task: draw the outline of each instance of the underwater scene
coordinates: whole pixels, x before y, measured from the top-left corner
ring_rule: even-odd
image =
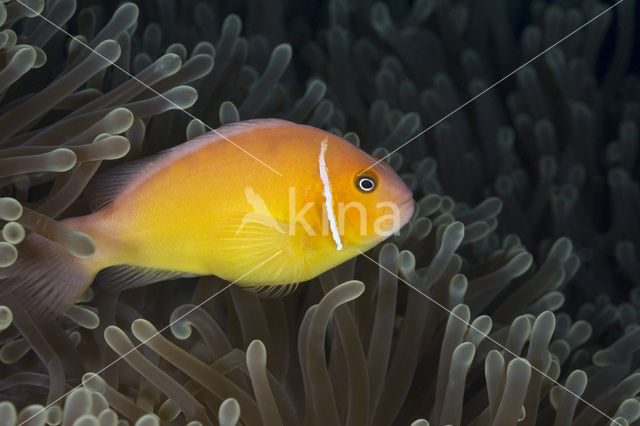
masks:
[[[233,426],[381,426],[640,425],[640,12],[634,0],[0,0],[0,426]]]

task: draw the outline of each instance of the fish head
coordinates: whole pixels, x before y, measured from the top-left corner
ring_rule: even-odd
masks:
[[[346,247],[350,247],[360,250],[367,250],[397,232],[410,221],[414,211],[413,193],[391,166],[345,141],[343,145],[338,145],[343,151],[335,148],[327,168],[334,172],[331,179],[335,194],[334,207],[342,241]]]

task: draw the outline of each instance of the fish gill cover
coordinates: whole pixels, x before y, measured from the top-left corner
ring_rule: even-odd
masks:
[[[183,142],[221,124],[258,117],[277,117],[328,129],[381,158],[425,129],[429,130],[386,159],[412,189],[418,202],[413,220],[392,240],[298,288],[287,297],[263,299],[213,277],[186,279],[119,292],[94,288],[60,319],[39,324],[18,308],[0,307],[0,424],[129,425],[237,425],[392,425],[551,425],[640,424],[640,377],[636,352],[640,347],[638,136],[640,85],[634,60],[637,16],[635,0],[612,3],[595,1],[427,0],[381,2],[365,1],[142,1],[126,3],[61,0],[0,0],[0,263],[7,268],[17,259],[25,232],[37,232],[81,256],[93,253],[92,238],[63,227],[58,219],[88,212],[84,189],[96,173]],[[597,16],[593,21],[550,51],[544,50]],[[536,58],[497,86],[492,85],[532,58]],[[481,92],[481,96],[454,114],[447,115]],[[40,13],[69,34],[43,20]]]

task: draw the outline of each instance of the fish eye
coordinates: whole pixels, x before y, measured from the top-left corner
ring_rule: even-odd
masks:
[[[365,193],[369,193],[375,190],[377,183],[375,179],[371,176],[364,175],[362,176],[358,176],[356,180],[356,186],[360,191]]]

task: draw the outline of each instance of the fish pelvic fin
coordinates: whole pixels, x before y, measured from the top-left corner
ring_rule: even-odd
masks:
[[[30,233],[18,247],[19,256],[14,264],[2,270],[2,278],[0,278],[0,303],[6,305],[10,308],[16,304],[30,315],[33,320],[40,322],[50,321],[61,315],[74,305],[79,296],[88,288],[95,275],[94,268],[90,258],[82,258],[74,256],[63,246],[36,233]]]
[[[299,281],[294,283],[283,284],[269,285],[251,285],[239,284],[240,287],[244,289],[254,293],[262,298],[277,298],[287,296],[295,291],[299,286]]]

